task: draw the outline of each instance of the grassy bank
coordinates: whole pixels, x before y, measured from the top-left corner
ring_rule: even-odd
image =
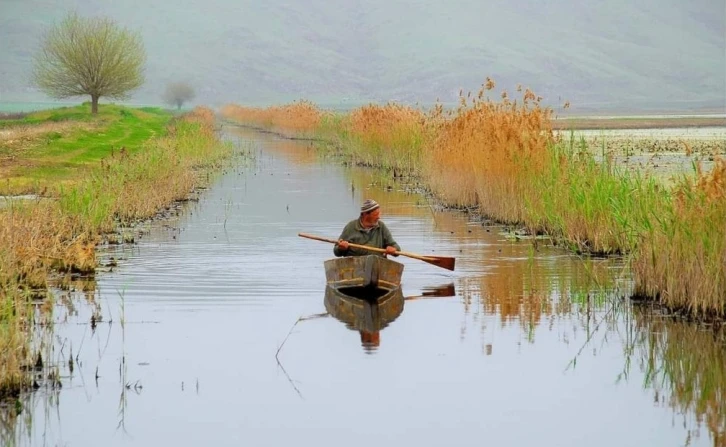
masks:
[[[465,207],[502,222],[522,225],[534,233],[546,233],[576,252],[597,255],[628,254],[633,262],[637,294],[659,301],[673,309],[684,309],[693,316],[723,318],[726,311],[726,216],[724,194],[726,175],[723,162],[717,157],[714,169],[675,179],[669,187],[642,172],[625,170],[613,162],[613,154],[597,147],[589,147],[584,140],[568,140],[553,131],[553,110],[540,106],[541,99],[529,90],[520,89],[515,100],[503,91],[496,100],[490,98],[494,83],[489,79],[478,93],[462,95],[459,109],[445,113],[439,106],[427,112],[393,104],[365,106],[344,115],[335,115],[311,108],[318,120],[309,120],[305,133],[327,139],[327,146],[355,163],[378,167],[417,177],[445,204],[456,207]],[[228,119],[265,126],[264,122],[255,122],[252,114],[239,114],[236,106],[228,106],[223,112]],[[276,121],[276,129],[286,129],[283,119]]]
[[[90,114],[90,105],[81,105],[31,113],[15,119],[0,119],[0,194],[16,194],[46,192],[52,195],[57,194],[58,187],[69,184],[89,173],[95,168],[100,160],[120,151],[131,154],[141,150],[145,141],[164,132],[165,127],[172,118],[172,114],[156,108],[131,109],[113,105],[102,107],[99,114],[95,116]]]
[[[43,314],[37,312],[50,297],[38,300],[45,293],[49,272],[80,272],[92,274],[96,266],[95,245],[120,224],[127,225],[137,220],[151,217],[176,200],[185,199],[194,189],[208,182],[207,172],[216,168],[232,153],[230,147],[221,143],[214,129],[214,113],[201,107],[177,119],[157,109],[134,109],[106,106],[98,118],[89,117],[85,110],[74,108],[29,115],[11,124],[3,123],[4,129],[37,129],[21,145],[13,143],[2,147],[10,161],[2,179],[5,184],[22,185],[22,192],[42,195],[38,200],[8,200],[0,211],[0,347],[0,397],[14,395],[33,382],[28,367],[35,364],[38,354],[30,347],[34,324]],[[63,131],[53,130],[58,136],[48,140],[48,123],[67,123]],[[58,176],[44,176],[45,169],[62,171]],[[29,177],[36,178],[32,183],[24,182]]]

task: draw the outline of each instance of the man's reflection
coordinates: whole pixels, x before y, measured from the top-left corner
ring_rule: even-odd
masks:
[[[380,345],[380,331],[371,332],[360,330],[361,345],[365,351],[373,351],[377,349]]]
[[[397,318],[402,313],[404,305],[404,298],[400,288],[393,290],[374,301],[352,297],[337,290],[329,285],[326,289],[325,306],[329,314],[345,324],[349,329],[358,331],[360,335],[361,345],[366,352],[374,352],[380,345],[380,331]]]

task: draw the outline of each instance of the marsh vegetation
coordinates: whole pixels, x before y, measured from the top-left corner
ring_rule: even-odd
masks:
[[[541,106],[541,99],[530,90],[518,88],[516,100],[504,91],[495,99],[491,98],[494,83],[490,78],[477,93],[461,94],[460,107],[449,111],[438,105],[428,111],[398,104],[368,105],[344,114],[327,112],[306,101],[263,109],[227,105],[221,112],[228,119],[292,136],[318,139],[322,152],[342,157],[350,163],[381,168],[395,177],[405,176],[419,179],[436,199],[448,207],[463,208],[500,222],[519,225],[532,235],[543,233],[575,252],[597,256],[626,255],[634,267],[635,295],[657,300],[671,308],[701,318],[723,318],[726,308],[726,173],[725,152],[718,141],[707,150],[711,168],[705,170],[697,159],[691,173],[671,176],[668,182],[643,170],[629,169],[616,162],[614,149],[589,145],[586,139],[567,138],[553,129],[553,109]],[[683,150],[692,151],[686,143]]]

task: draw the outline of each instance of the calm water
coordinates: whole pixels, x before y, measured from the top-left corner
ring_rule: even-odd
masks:
[[[227,128],[228,137],[256,155],[254,165],[232,168],[175,219],[147,226],[136,245],[105,249],[102,260],[118,259],[118,267],[98,275],[94,290],[59,300],[51,359],[61,363],[62,389],[40,389],[26,400],[26,410],[4,438],[22,445],[114,446],[119,445],[310,445],[323,446],[466,445],[651,446],[714,445],[714,433],[724,427],[724,346],[711,332],[632,309],[626,299],[630,285],[627,269],[617,260],[584,261],[555,248],[506,237],[503,228],[469,221],[467,215],[434,210],[423,197],[402,193],[400,185],[361,170],[351,170],[317,161],[307,145]],[[407,300],[402,314],[381,332],[377,348],[363,347],[360,334],[325,313],[323,261],[332,257],[332,245],[297,237],[299,231],[335,238],[368,196],[382,203],[382,216],[405,251],[457,257],[455,273],[404,257],[404,295],[412,299],[436,288],[455,290],[455,296]],[[709,393],[677,388],[710,377]],[[673,365],[693,366],[679,376]],[[92,326],[92,314],[100,313],[104,320]]]

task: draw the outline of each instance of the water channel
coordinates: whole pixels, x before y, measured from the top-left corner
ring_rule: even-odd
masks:
[[[60,366],[62,388],[42,387],[27,397],[24,410],[2,441],[19,445],[117,446],[126,445],[314,445],[319,446],[468,445],[648,446],[715,445],[724,441],[724,343],[713,330],[678,321],[628,301],[630,278],[624,261],[616,259],[582,259],[554,246],[509,236],[503,227],[472,220],[467,214],[440,210],[392,179],[361,169],[344,167],[319,160],[308,143],[228,127],[225,136],[254,158],[228,171],[175,217],[148,225],[136,244],[105,247],[100,255],[104,264],[118,264],[97,275],[94,285],[58,300],[51,356]],[[403,312],[371,341],[325,312],[323,261],[332,257],[332,245],[296,236],[301,231],[335,239],[346,222],[356,217],[361,201],[370,197],[382,203],[382,218],[405,251],[457,257],[454,273],[408,257],[395,259],[405,265],[403,287],[406,300]]]

